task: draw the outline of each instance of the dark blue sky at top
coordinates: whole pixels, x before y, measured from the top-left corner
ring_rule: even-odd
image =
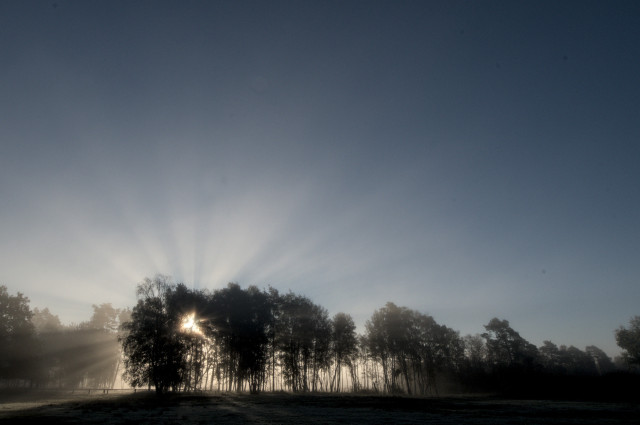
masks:
[[[195,287],[214,289],[232,281],[301,292],[333,312],[349,311],[360,325],[388,300],[417,309],[464,333],[477,333],[494,316],[505,318],[526,338],[539,345],[545,339],[581,347],[593,343],[614,354],[613,330],[639,312],[640,232],[640,42],[640,5],[636,2],[426,2],[323,1],[267,2],[159,2],[8,1],[0,3],[0,283],[31,297],[33,306],[48,306],[68,322],[88,319],[91,303],[111,302],[119,306],[133,305],[135,283],[160,271]]]

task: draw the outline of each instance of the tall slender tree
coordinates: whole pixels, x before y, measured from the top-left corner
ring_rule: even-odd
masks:
[[[152,279],[147,278],[137,287],[138,302],[132,311],[131,320],[121,326],[126,333],[122,338],[122,342],[125,359],[125,378],[133,387],[148,386],[154,386],[157,393],[163,393],[169,390],[178,388],[185,365],[185,360],[187,348],[179,335],[181,318],[170,315],[168,309],[170,303],[171,283],[169,277],[157,275]]]
[[[357,378],[354,373],[358,342],[355,330],[356,326],[351,316],[344,313],[337,313],[332,320],[332,354],[334,365],[334,372],[330,387],[332,391],[341,391],[342,366],[347,366],[350,370],[353,385],[355,386]]]

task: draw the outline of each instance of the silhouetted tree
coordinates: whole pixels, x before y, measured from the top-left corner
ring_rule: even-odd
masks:
[[[268,304],[270,310],[268,326],[267,327],[268,349],[268,375],[270,379],[270,385],[271,391],[275,391],[276,385],[276,367],[278,367],[278,346],[279,342],[278,337],[278,328],[282,313],[281,302],[281,298],[279,293],[274,287],[269,287],[267,292]]]
[[[547,372],[558,374],[559,373],[565,373],[567,372],[563,362],[562,354],[560,350],[557,345],[550,341],[544,340],[542,346],[538,348],[540,362]]]
[[[276,326],[277,332],[277,337],[283,377],[287,385],[294,391],[306,391],[315,390],[319,379],[319,372],[328,368],[330,360],[330,352],[331,326],[326,309],[312,303],[308,298],[289,293],[279,298],[280,312]]]
[[[29,307],[29,299],[19,292],[15,295],[10,295],[6,286],[0,286],[0,378],[11,379],[17,384],[19,379],[31,382],[37,377],[36,361],[37,357],[37,349],[34,326],[31,320],[33,315]]]
[[[432,317],[388,302],[383,308],[376,310],[366,325],[366,337],[369,355],[381,365],[384,382],[384,391],[393,393],[404,390],[410,394],[425,394],[431,391],[437,392],[437,375],[442,372],[454,372],[460,367],[464,354],[464,346],[457,332],[436,322]]]
[[[206,358],[208,341],[204,333],[207,322],[203,315],[207,308],[208,297],[201,291],[189,289],[182,283],[169,287],[167,295],[167,315],[172,318],[177,328],[175,336],[176,340],[183,348],[183,364],[181,369],[180,384],[184,390],[193,390],[199,388],[207,367]]]
[[[585,351],[593,360],[597,371],[599,375],[602,375],[611,372],[615,370],[615,366],[613,362],[609,356],[602,350],[594,345],[591,345],[586,347]]]
[[[397,379],[401,372],[408,382],[407,352],[408,348],[408,332],[410,325],[408,318],[409,311],[405,308],[401,308],[390,302],[382,308],[374,312],[371,318],[365,324],[369,353],[382,366],[384,392],[394,393],[400,391]]]
[[[178,389],[185,366],[187,348],[179,335],[181,318],[171,316],[168,311],[169,299],[172,286],[168,277],[160,275],[156,275],[153,280],[147,278],[137,287],[138,302],[131,312],[131,321],[124,323],[121,328],[126,332],[121,341],[125,358],[124,362],[125,368],[124,378],[134,387],[140,387],[146,385],[155,387],[157,393],[163,393],[170,389],[174,390]]]
[[[635,316],[630,319],[629,328],[621,327],[615,331],[615,334],[617,345],[624,350],[622,353],[622,357],[629,369],[633,369],[638,370],[640,367],[640,316]]]
[[[581,350],[574,346],[567,347],[563,345],[559,347],[560,359],[560,364],[566,373],[572,375],[597,375],[598,373],[593,357],[584,351]]]
[[[416,347],[415,351],[417,355],[412,362],[412,367],[414,371],[414,381],[415,391],[423,395],[431,391],[438,393],[437,383],[439,375],[444,374],[454,375],[460,370],[464,356],[464,344],[457,331],[437,323],[433,317],[416,312],[415,316],[417,332],[416,338],[412,342]]]
[[[271,308],[268,295],[253,285],[246,290],[242,290],[240,286],[231,282],[226,288],[215,292],[211,298],[207,315],[210,321],[212,333],[220,347],[220,353],[222,357],[229,390],[241,391],[246,382],[251,392],[256,394],[262,387],[266,378],[266,368],[269,355],[269,329],[271,322]]]
[[[553,394],[567,393],[613,369],[612,361],[598,347],[588,346],[585,352],[574,347],[559,346],[547,341],[538,349],[519,335],[506,320],[492,319],[485,327],[486,333],[461,338],[458,332],[438,323],[431,316],[390,303],[375,311],[366,324],[366,335],[358,337],[353,320],[348,314],[338,313],[330,321],[327,311],[307,298],[290,292],[282,296],[276,289],[260,290],[254,286],[244,289],[234,283],[213,292],[190,290],[184,284],[173,285],[163,275],[152,279],[147,279],[138,286],[138,304],[130,311],[121,312],[106,304],[94,305],[94,317],[64,337],[71,340],[83,332],[98,330],[108,335],[124,315],[130,314],[130,320],[121,327],[125,364],[125,378],[134,386],[153,385],[158,393],[170,390],[213,389],[216,382],[220,390],[257,392],[267,388],[283,388],[295,391],[341,391],[349,383],[353,391],[364,389],[393,393],[402,392],[419,395],[438,393],[438,385],[451,383],[449,390],[503,391],[512,394],[535,394],[541,389],[554,390]],[[57,369],[67,385],[101,385],[92,364],[100,361],[93,352],[76,343],[80,350],[60,360]],[[39,312],[42,324],[52,320]],[[85,374],[75,374],[69,370],[85,370]],[[84,333],[85,340],[99,335]],[[89,363],[72,363],[78,359],[85,359]],[[63,340],[62,347],[72,345]],[[575,379],[576,375],[592,377]]]
[[[486,359],[486,349],[484,341],[481,335],[477,334],[475,335],[467,335],[463,337],[464,350],[464,354],[467,365],[474,369],[479,370],[484,367]]]
[[[334,374],[330,385],[331,390],[341,391],[341,386],[342,366],[349,367],[351,377],[354,388],[357,384],[357,376],[355,373],[355,357],[357,353],[357,336],[355,331],[356,327],[354,321],[350,315],[343,313],[337,313],[333,318],[331,323],[332,327],[332,340],[331,351],[334,363]]]
[[[467,335],[462,338],[464,356],[460,370],[459,377],[459,382],[466,387],[466,391],[483,391],[487,380],[487,352],[484,339],[479,333],[474,335]]]
[[[507,320],[501,320],[494,318],[485,326],[486,332],[481,335],[486,340],[487,356],[490,362],[495,366],[502,367],[506,366],[509,367],[517,365],[524,366],[531,366],[535,360],[537,355],[537,348],[520,336],[518,332],[511,328]]]
[[[324,307],[313,304],[312,311],[311,331],[312,335],[311,342],[312,346],[311,353],[311,374],[310,378],[312,391],[322,390],[322,382],[320,378],[321,373],[328,374],[331,366],[331,344],[332,330],[331,321],[329,317],[328,312]]]
[[[372,390],[375,392],[381,392],[379,374],[379,369],[375,358],[371,353],[369,349],[369,341],[366,335],[357,335],[357,346],[358,350],[357,354],[357,358],[362,368],[361,379],[363,389]]]

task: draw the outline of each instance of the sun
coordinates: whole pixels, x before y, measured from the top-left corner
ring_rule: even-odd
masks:
[[[185,316],[182,321],[182,330],[186,332],[202,335],[202,331],[198,325],[199,320],[196,320],[194,312],[190,314]]]

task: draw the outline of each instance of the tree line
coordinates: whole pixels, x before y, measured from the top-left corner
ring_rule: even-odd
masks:
[[[22,385],[112,388],[119,374],[133,387],[153,389],[157,392],[206,390],[259,392],[284,390],[298,392],[372,392],[390,394],[430,395],[442,392],[509,391],[544,387],[553,390],[572,382],[571,389],[584,388],[585,379],[603,379],[621,371],[638,372],[640,365],[640,317],[633,318],[628,328],[621,327],[614,332],[624,355],[614,362],[599,347],[589,346],[582,350],[575,347],[558,346],[547,340],[539,348],[527,341],[504,320],[493,318],[485,325],[483,334],[463,336],[426,314],[390,303],[376,310],[365,324],[364,334],[358,334],[352,317],[344,312],[330,317],[327,310],[301,295],[250,286],[244,289],[234,283],[214,291],[191,289],[181,283],[175,284],[165,275],[145,279],[137,288],[137,304],[131,309],[117,310],[109,304],[94,305],[94,314],[88,322],[65,327],[46,309],[29,311],[28,299],[21,294],[11,296],[0,286],[0,313],[3,319],[0,331],[0,344],[11,348],[0,353],[0,379]]]
[[[129,320],[130,309],[117,309],[108,304],[93,305],[93,316],[87,321],[79,324],[63,325],[57,316],[51,313],[48,308],[30,310],[29,299],[21,293],[10,295],[5,286],[0,286],[0,387],[7,386],[63,388],[113,388],[122,370],[122,351],[118,339],[119,325]]]

